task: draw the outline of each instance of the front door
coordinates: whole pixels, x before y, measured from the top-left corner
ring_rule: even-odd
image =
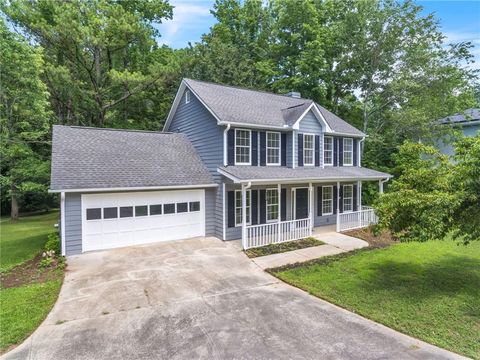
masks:
[[[308,196],[308,189],[306,188],[299,188],[295,189],[295,219],[304,219],[309,217]]]

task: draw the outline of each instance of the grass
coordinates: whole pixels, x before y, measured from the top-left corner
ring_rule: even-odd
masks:
[[[0,289],[0,318],[1,322],[0,341],[0,352],[4,352],[10,346],[18,343],[24,340],[43,321],[50,311],[56,301],[62,282],[61,278],[56,280],[14,288]]]
[[[430,343],[473,358],[480,359],[480,344],[478,336],[480,330],[480,242],[474,242],[465,247],[450,240],[421,243],[404,243],[381,249],[359,251],[323,259],[303,266],[273,270],[272,273],[281,279],[314,295],[407,334]]]
[[[63,278],[63,268],[37,269],[38,265],[33,258],[42,251],[49,234],[55,231],[53,225],[58,219],[58,212],[26,217],[13,221],[2,217],[0,225],[0,272],[3,278],[23,279],[17,284],[9,285],[7,280],[0,285],[0,353],[7,351],[10,347],[22,341],[30,335],[45,318],[53,306],[58,296]],[[22,278],[27,273],[27,279]]]
[[[268,255],[286,252],[315,246],[323,245],[324,243],[318,239],[311,237],[306,238],[298,240],[276,244],[272,244],[261,247],[249,249],[244,252],[251,258]]]
[[[0,272],[4,272],[9,270],[15,266],[32,258],[42,249],[47,239],[47,235],[55,231],[53,226],[58,220],[58,211],[53,211],[46,214],[24,217],[14,221],[7,219],[2,219],[0,226]]]

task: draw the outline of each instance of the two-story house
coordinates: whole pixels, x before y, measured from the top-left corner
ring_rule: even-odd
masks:
[[[374,221],[373,210],[362,207],[361,190],[363,181],[379,181],[380,192],[383,184],[391,175],[361,167],[361,144],[366,135],[310,99],[302,99],[298,93],[282,95],[192,80],[184,79],[179,88],[162,132],[151,132],[55,126],[53,132],[52,169],[51,191],[61,193],[62,252],[67,255],[91,250],[199,236],[215,236],[224,240],[242,239],[244,248],[297,239],[310,235],[313,227],[336,224],[339,230],[367,225]]]

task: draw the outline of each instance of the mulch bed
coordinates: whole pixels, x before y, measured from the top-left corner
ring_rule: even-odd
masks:
[[[400,241],[395,240],[390,232],[386,230],[381,231],[379,234],[375,235],[371,226],[367,228],[357,229],[343,232],[343,234],[361,239],[369,243],[370,247],[375,248],[380,248],[387,247],[394,244],[398,244]]]
[[[262,247],[254,248],[245,251],[246,255],[251,258],[292,251],[315,246],[323,245],[324,243],[317,239],[312,237],[308,237],[303,239],[287,242],[276,244],[267,245]]]
[[[62,271],[58,268],[64,266],[56,259],[52,264],[52,265],[46,268],[41,268],[39,265],[42,258],[42,254],[38,254],[36,257],[21,264],[4,273],[0,273],[0,287],[5,288],[18,287],[35,283],[42,283],[56,279],[60,276],[62,276]]]

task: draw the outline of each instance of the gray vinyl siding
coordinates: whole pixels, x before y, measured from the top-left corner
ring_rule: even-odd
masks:
[[[323,129],[317,118],[314,113],[310,110],[305,116],[300,123],[298,133],[307,133],[317,135],[319,135],[320,159],[320,166],[323,166]],[[298,155],[298,140],[295,145],[297,150],[296,154]]]
[[[65,252],[67,256],[69,255],[80,254],[82,251],[82,225],[81,202],[81,194],[77,193],[66,193],[65,196]]]
[[[217,189],[213,188],[206,188],[205,191],[205,236],[216,236],[216,228],[215,217],[211,215],[215,213],[216,197]]]
[[[287,159],[286,163],[287,167],[292,168],[293,166],[293,138],[294,134],[293,132],[289,132],[286,137],[287,141],[286,142],[286,153]]]
[[[186,134],[189,139],[195,148],[198,154],[213,177],[215,181],[219,185],[216,189],[210,190],[213,201],[206,210],[206,224],[207,234],[216,236],[222,238],[223,234],[223,220],[221,217],[221,208],[218,209],[219,204],[223,203],[221,180],[221,175],[217,172],[217,168],[223,166],[223,134],[225,128],[217,125],[217,121],[213,116],[202,104],[193,93],[191,93],[190,102],[185,105],[185,92],[181,99],[169,129],[165,130],[172,132],[180,132]]]

